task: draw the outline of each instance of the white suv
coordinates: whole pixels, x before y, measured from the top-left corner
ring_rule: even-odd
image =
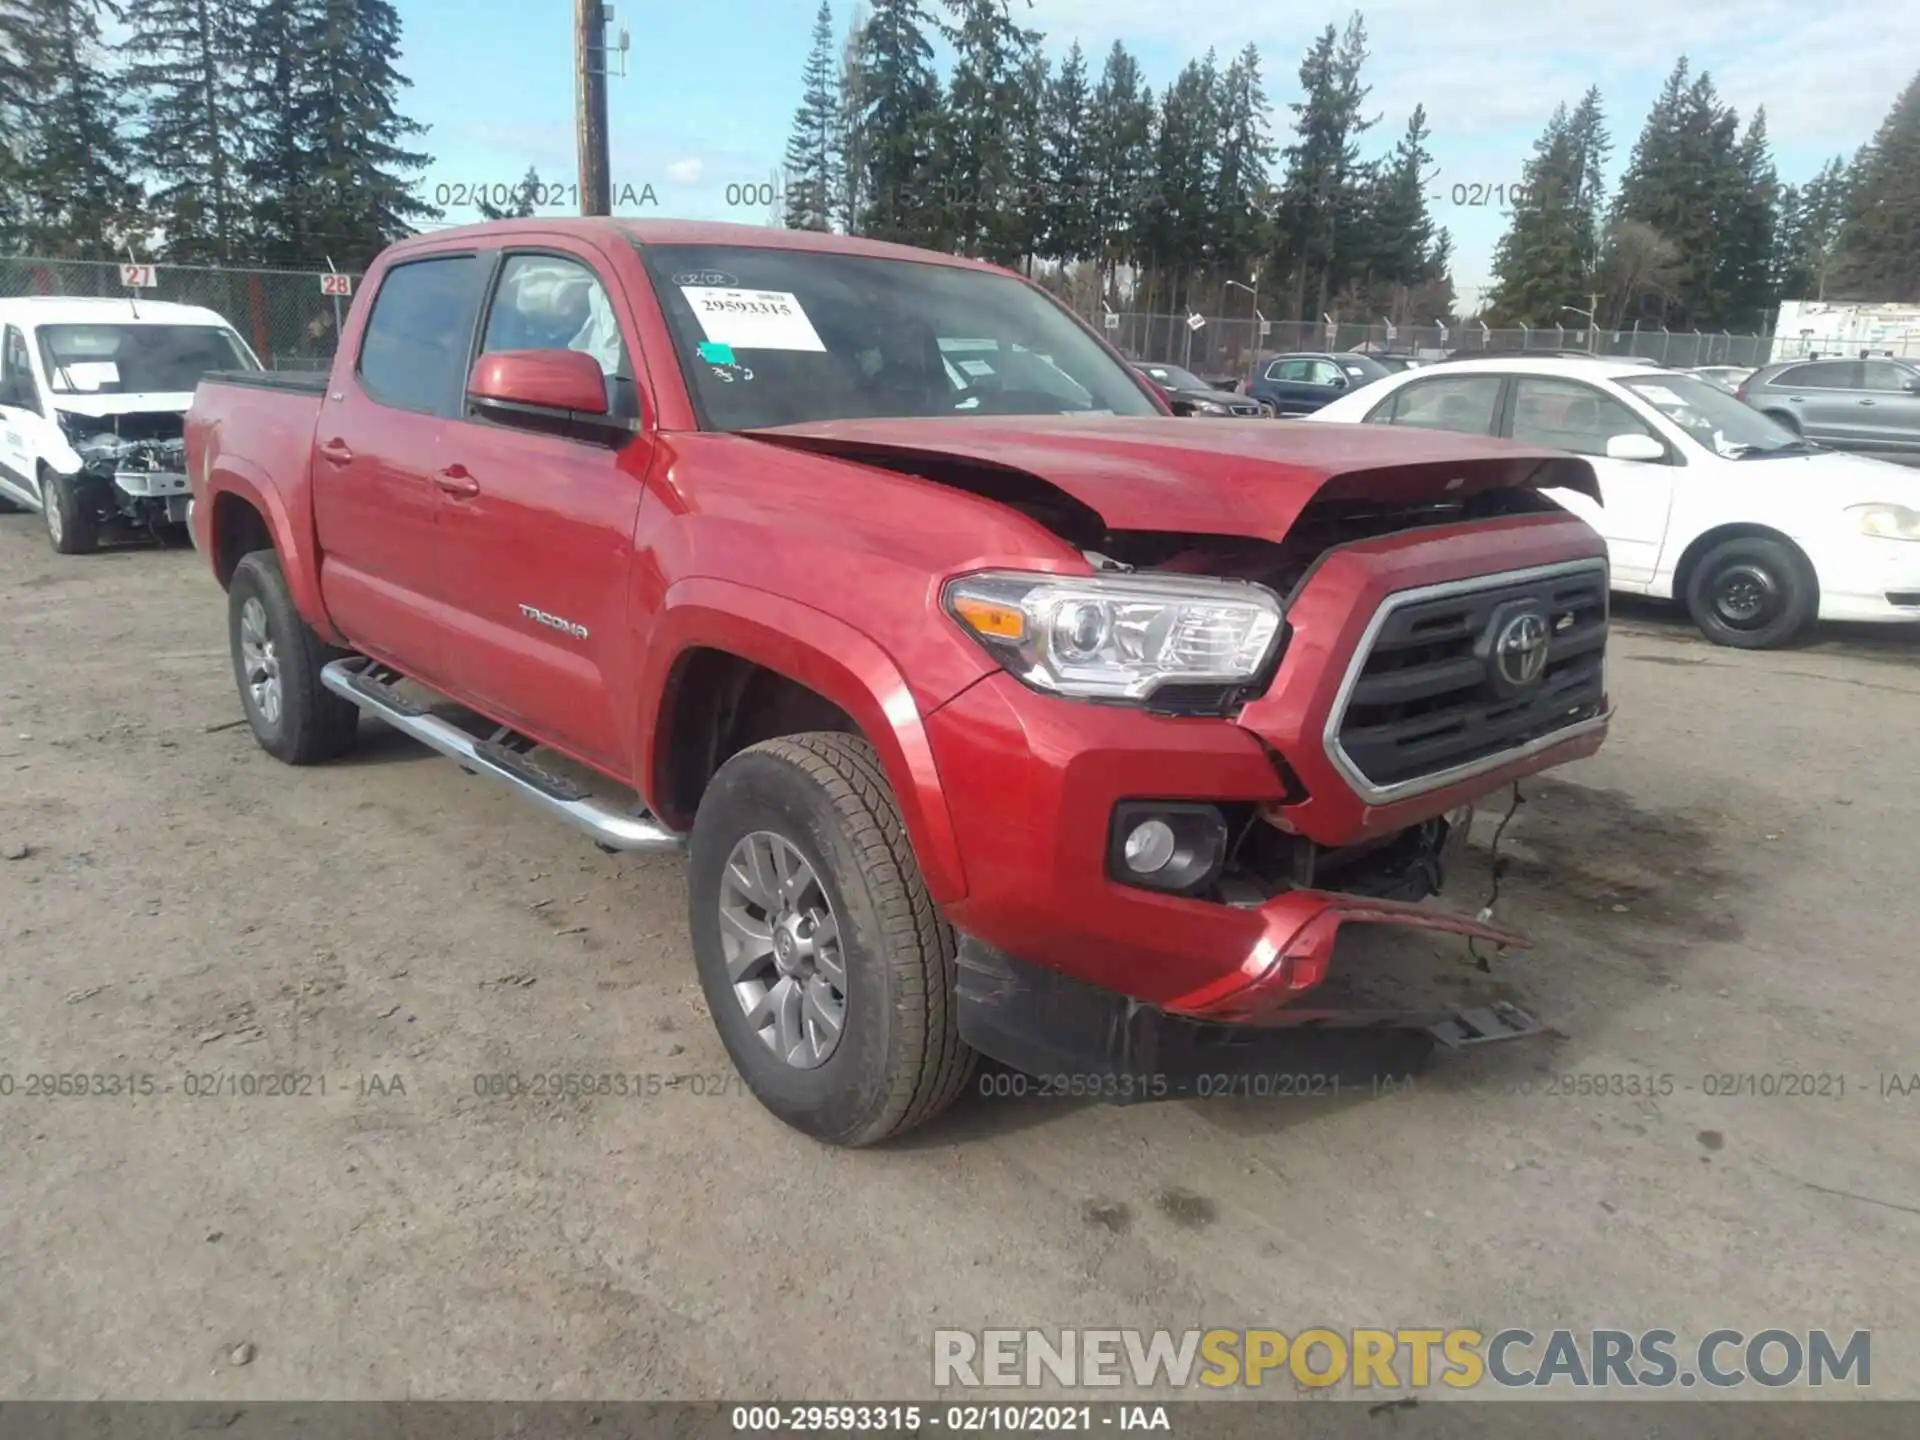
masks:
[[[1789,643],[1818,619],[1885,622],[1920,621],[1920,471],[1813,445],[1705,379],[1631,359],[1515,358],[1448,362],[1380,380],[1315,412],[1315,422],[1387,424],[1446,429],[1562,449],[1590,460],[1605,502],[1558,489],[1545,493],[1592,525],[1607,541],[1615,590],[1683,600],[1701,630],[1716,643],[1754,649]]]
[[[260,362],[232,327],[211,309],[150,301],[59,297],[0,297],[0,509],[20,507],[43,512],[50,541],[60,554],[88,553],[109,526],[149,531],[185,523],[190,496],[184,460],[184,417],[202,373],[223,370],[260,370]]]

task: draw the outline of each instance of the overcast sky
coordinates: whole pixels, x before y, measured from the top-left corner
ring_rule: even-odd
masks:
[[[1805,179],[1831,154],[1849,154],[1870,135],[1920,63],[1920,0],[1742,0],[1588,0],[1385,0],[1361,8],[1371,37],[1370,108],[1382,118],[1368,139],[1389,148],[1415,103],[1425,103],[1434,135],[1436,218],[1454,233],[1456,279],[1464,292],[1483,286],[1504,219],[1497,208],[1453,205],[1454,186],[1511,184],[1553,107],[1598,83],[1605,99],[1618,172],[1665,75],[1683,52],[1745,116],[1763,104],[1783,179]],[[614,23],[633,32],[628,77],[611,82],[613,170],[619,213],[763,221],[764,206],[729,204],[729,186],[769,180],[787,141],[814,12],[810,0],[713,0],[618,4]],[[406,30],[403,70],[416,82],[406,108],[431,127],[428,198],[454,199],[445,186],[511,184],[533,163],[549,181],[570,185],[575,169],[569,0],[397,0]],[[1056,58],[1077,38],[1094,66],[1117,38],[1139,58],[1155,91],[1211,45],[1226,59],[1250,41],[1260,48],[1277,137],[1284,144],[1301,55],[1322,26],[1345,24],[1349,8],[1253,3],[1176,4],[1166,0],[1035,0],[1026,14]],[[836,28],[844,28],[852,0],[834,0]],[[475,219],[470,210],[448,209],[448,221]],[[658,206],[634,204],[650,185]]]

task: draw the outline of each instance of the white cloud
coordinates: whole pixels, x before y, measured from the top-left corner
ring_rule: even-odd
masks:
[[[689,157],[674,161],[667,165],[666,172],[668,179],[677,184],[689,185],[697,183],[702,177],[704,170],[704,161],[697,157]]]

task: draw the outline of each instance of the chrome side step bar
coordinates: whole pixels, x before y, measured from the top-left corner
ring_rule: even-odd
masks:
[[[513,742],[530,743],[504,729],[486,740],[408,701],[366,658],[352,657],[327,664],[320,674],[325,687],[395,728],[457,762],[465,771],[499,780],[552,815],[580,829],[603,848],[616,851],[663,852],[680,850],[685,838],[647,814],[624,814],[565,779],[542,769],[513,746]]]

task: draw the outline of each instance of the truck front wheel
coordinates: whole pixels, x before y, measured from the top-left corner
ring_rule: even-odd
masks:
[[[319,676],[323,666],[348,654],[323,642],[301,617],[291,597],[276,553],[266,549],[243,556],[233,574],[228,592],[230,647],[240,696],[249,726],[261,747],[276,758],[293,765],[314,764],[337,757],[352,745],[357,728],[358,708],[325,688]]]
[[[939,1114],[957,1098],[974,1071],[975,1054],[959,1037],[954,1011],[955,940],[927,894],[890,788],[871,745],[854,735],[821,731],[767,741],[744,750],[723,764],[702,797],[689,842],[690,927],[700,979],[719,1035],[748,1087],[780,1120],[825,1143],[858,1148],[891,1138]]]

